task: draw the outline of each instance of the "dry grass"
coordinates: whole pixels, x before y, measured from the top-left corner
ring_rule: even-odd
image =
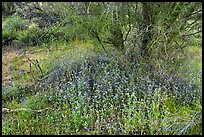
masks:
[[[12,61],[12,59],[16,57],[17,55],[17,50],[15,49],[11,49],[7,48],[7,49],[2,50],[2,83],[4,83],[8,84],[9,82],[9,66],[11,65]]]
[[[9,85],[9,80],[10,76],[9,67],[12,66],[13,70],[14,73],[19,72],[20,72],[20,69],[25,69],[26,67],[25,73],[30,73],[28,72],[29,70],[29,65],[30,61],[27,59],[30,58],[32,60],[37,60],[35,59],[40,60],[44,58],[45,57],[41,54],[34,54],[31,52],[26,53],[26,56],[22,56],[24,57],[22,58],[18,55],[19,51],[19,49],[12,48],[14,49],[9,48],[5,48],[2,52],[2,83],[6,83],[4,84]],[[18,63],[15,61],[19,60],[19,63]],[[15,66],[14,64],[15,63]]]
[[[189,57],[190,55],[191,60],[192,58],[202,62],[202,48],[194,46],[195,47],[189,47],[186,49],[188,53]]]

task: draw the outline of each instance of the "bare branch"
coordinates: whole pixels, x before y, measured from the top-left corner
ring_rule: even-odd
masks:
[[[102,43],[102,42],[97,32],[93,30],[92,31],[92,32],[97,39],[101,45],[106,54],[108,54],[108,53],[103,44]]]
[[[41,73],[41,76],[43,76],[43,72],[39,64],[39,61],[36,59],[37,66],[39,69]]]
[[[131,30],[131,25],[129,25],[129,29],[126,35],[124,40],[123,41],[123,42],[126,41],[129,34]]]
[[[196,24],[198,20],[194,20],[194,21],[185,27],[184,29],[186,29],[195,24],[195,22]]]
[[[189,34],[185,34],[181,36],[181,38],[188,37],[196,34],[202,32],[202,29],[194,33]]]
[[[202,13],[202,10],[198,10],[200,11],[196,11],[186,16],[187,17],[189,17],[195,14],[203,14]],[[200,12],[201,12],[201,13],[200,13]]]

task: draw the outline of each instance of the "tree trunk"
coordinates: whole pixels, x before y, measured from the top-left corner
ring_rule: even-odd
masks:
[[[147,2],[143,2],[142,5],[142,19],[143,17],[141,26],[142,28],[142,36],[141,43],[142,43],[140,48],[142,53],[142,56],[146,57],[150,57],[151,53],[151,48],[149,46],[150,43],[152,38],[152,27],[153,23],[152,18],[152,9],[151,5],[152,3]]]
[[[113,11],[113,26],[111,30],[111,33],[112,35],[110,39],[112,40],[110,40],[115,47],[118,47],[122,49],[124,48],[123,34],[120,26],[118,14],[117,3],[115,3]]]

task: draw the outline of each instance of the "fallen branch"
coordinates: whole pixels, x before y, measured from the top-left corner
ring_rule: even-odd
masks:
[[[44,112],[42,111],[46,110],[50,108],[48,106],[47,108],[38,110],[33,110],[28,108],[24,108],[14,109],[2,108],[2,114],[10,113],[14,112],[25,111],[40,112]]]

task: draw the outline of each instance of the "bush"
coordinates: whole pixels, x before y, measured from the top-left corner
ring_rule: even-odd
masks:
[[[183,126],[179,129],[170,127],[174,122],[174,117],[171,117],[171,110],[170,99],[175,98],[174,103],[179,106],[183,106],[193,104],[196,100],[200,100],[200,90],[192,88],[192,85],[188,82],[176,75],[170,75],[158,72],[158,76],[151,78],[151,72],[141,74],[137,74],[143,72],[143,69],[147,70],[145,63],[140,62],[139,67],[132,64],[124,63],[125,61],[118,57],[108,57],[104,55],[97,55],[84,58],[82,61],[71,62],[64,60],[63,65],[59,65],[51,72],[47,78],[42,81],[40,81],[43,89],[47,88],[49,84],[51,89],[47,95],[49,98],[50,102],[55,102],[55,109],[65,104],[69,104],[69,120],[73,126],[69,130],[79,134],[81,129],[83,129],[89,133],[93,130],[98,134],[182,134],[184,128],[186,133],[188,132],[191,134],[197,132],[192,122],[190,127],[187,126],[192,119],[187,119],[183,121],[179,118],[175,120]],[[195,124],[199,125],[199,121],[195,121]],[[93,125],[96,127],[93,129]]]
[[[14,40],[15,40],[19,39],[16,37],[18,37],[18,33],[16,31],[8,30],[7,31],[3,29],[2,32],[2,46],[6,45],[4,46],[9,45],[13,45]]]
[[[31,44],[37,40],[43,35],[43,31],[39,28],[36,26],[30,26],[32,27],[28,27],[30,28],[26,30],[21,32],[19,38],[19,43],[22,44]],[[44,39],[39,40],[41,41]]]
[[[3,22],[2,26],[3,30],[7,31],[10,30],[14,31],[23,30],[27,29],[29,25],[29,20],[22,19],[20,16],[12,16],[8,18]]]
[[[138,60],[134,65],[125,60],[118,57],[108,57],[99,55],[91,57],[88,57],[81,61],[78,61],[70,64],[68,60],[63,62],[64,66],[57,66],[44,81],[40,81],[42,85],[49,85],[54,88],[54,87],[59,89],[63,91],[72,90],[69,88],[73,88],[77,94],[81,82],[83,90],[83,92],[91,98],[100,94],[104,95],[104,98],[111,98],[119,94],[124,99],[128,99],[124,95],[126,93],[130,93],[134,92],[138,98],[143,99],[147,95],[149,96],[152,90],[159,88],[161,88],[161,91],[168,95],[170,97],[174,96],[179,102],[184,102],[191,103],[193,100],[200,99],[200,89],[198,85],[193,84],[189,81],[175,74],[174,75],[160,70],[153,72],[148,69],[149,65],[144,62],[140,62],[143,60]],[[71,83],[69,85],[67,88],[67,83]],[[68,63],[69,65],[64,65]]]
[[[60,28],[54,32],[53,31],[54,35],[54,36],[58,37],[58,34],[60,34],[61,38],[67,40],[67,41],[69,40],[73,40],[73,41],[77,39],[81,41],[83,41],[89,38],[87,37],[89,36],[85,35],[87,33],[83,32],[83,30],[81,28],[75,27],[74,26],[70,24],[70,25],[65,26]]]
[[[18,34],[19,32],[24,30],[28,28],[29,22],[28,20],[25,20],[18,16],[12,16],[7,18],[6,18],[2,24],[2,45],[13,45],[14,40],[17,40],[18,41],[19,34]]]

